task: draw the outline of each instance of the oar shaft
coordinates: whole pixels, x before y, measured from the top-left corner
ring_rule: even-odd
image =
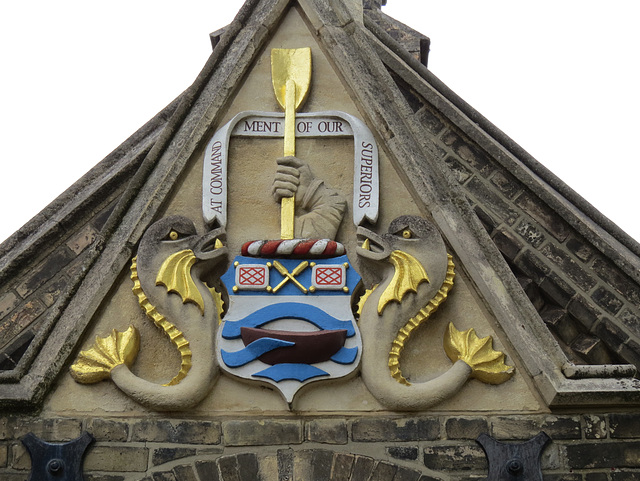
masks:
[[[294,80],[288,78],[285,88],[285,116],[284,139],[284,156],[295,156],[295,127],[296,113],[295,109],[296,93],[296,85]],[[295,195],[291,197],[286,197],[281,199],[281,239],[294,239]]]

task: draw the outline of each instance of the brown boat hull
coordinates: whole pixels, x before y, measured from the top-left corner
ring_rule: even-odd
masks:
[[[293,342],[293,346],[280,347],[262,355],[258,359],[267,364],[272,365],[284,363],[295,363],[312,364],[329,360],[335,354],[343,347],[346,339],[347,330],[326,330],[306,332],[284,331],[241,327],[241,337],[244,344],[246,346],[257,340],[265,337]]]

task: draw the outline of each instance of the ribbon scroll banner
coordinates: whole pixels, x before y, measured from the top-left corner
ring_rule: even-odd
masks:
[[[379,194],[378,149],[372,133],[362,121],[351,115],[338,111],[323,111],[325,112],[302,113],[296,115],[296,137],[354,137],[354,170],[353,221],[355,225],[360,225],[365,219],[375,224],[378,216]],[[224,227],[227,222],[227,189],[228,149],[231,136],[248,136],[278,138],[284,137],[284,113],[274,112],[245,111],[237,115],[214,134],[206,149],[203,167],[203,214],[205,222],[210,226],[215,222]]]

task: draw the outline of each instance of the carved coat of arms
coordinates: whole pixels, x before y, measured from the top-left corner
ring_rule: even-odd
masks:
[[[207,232],[198,234],[191,220],[178,216],[161,219],[146,230],[130,269],[134,293],[147,316],[167,335],[181,354],[181,370],[167,385],[159,385],[143,380],[130,370],[139,348],[138,331],[114,332],[80,353],[70,372],[78,382],[90,383],[109,378],[132,399],[153,409],[176,410],[194,406],[207,396],[221,372],[243,381],[263,383],[280,392],[290,408],[298,391],[308,384],[343,378],[360,373],[365,384],[382,405],[399,410],[424,409],[456,393],[471,376],[493,384],[508,380],[514,369],[504,364],[504,355],[492,349],[490,338],[479,339],[472,330],[459,332],[451,324],[443,345],[454,365],[437,379],[412,385],[400,371],[400,358],[406,339],[446,300],[455,276],[453,262],[437,229],[425,219],[407,215],[393,221],[384,235],[373,231],[378,219],[379,197],[378,149],[373,134],[360,119],[340,111],[298,113],[311,87],[311,50],[307,49],[274,49],[271,53],[273,89],[283,112],[243,111],[214,133],[206,148],[203,166],[202,205]],[[278,159],[271,195],[281,206],[281,234],[279,239],[243,239],[242,249],[231,257],[226,245],[229,140],[234,136],[283,138],[285,155]],[[313,166],[296,156],[296,137],[352,138],[354,147],[353,176],[353,202],[349,210],[344,196],[313,173]],[[349,254],[335,236],[350,209],[360,247]]]

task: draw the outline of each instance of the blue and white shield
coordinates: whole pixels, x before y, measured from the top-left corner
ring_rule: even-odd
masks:
[[[238,256],[232,266],[221,278],[229,293],[229,308],[218,331],[217,354],[220,368],[233,375],[244,379],[266,382],[278,389],[289,405],[300,388],[312,382],[349,376],[359,366],[362,350],[361,337],[351,309],[351,295],[360,278],[345,256],[326,259],[269,259]]]

